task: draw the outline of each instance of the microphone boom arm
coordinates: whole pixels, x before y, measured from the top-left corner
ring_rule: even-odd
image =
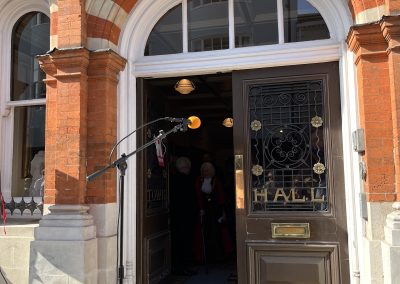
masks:
[[[179,130],[183,132],[187,130],[188,126],[192,123],[189,119],[183,119],[180,123],[174,126],[173,128],[166,132],[160,130],[158,136],[136,149],[127,155],[123,153],[120,158],[111,163],[103,168],[87,176],[86,179],[88,182],[92,180],[101,175],[109,169],[112,168],[118,168],[120,174],[119,177],[119,190],[120,194],[119,205],[118,229],[119,233],[118,247],[119,251],[119,260],[117,260],[118,268],[118,274],[119,284],[123,284],[124,274],[125,271],[123,262],[124,258],[123,249],[123,243],[124,239],[123,235],[124,215],[124,185],[125,183],[124,179],[127,167],[127,162],[128,158],[145,149],[158,141],[164,139],[168,134],[175,133]],[[121,140],[114,146],[112,151],[110,155],[110,159],[115,148],[120,142],[128,137],[138,130],[136,129]],[[167,118],[162,118],[151,122],[150,121],[147,125],[152,123],[156,121],[165,119]],[[143,126],[139,127],[142,128]]]
[[[159,135],[152,140],[141,146],[133,151],[127,155],[123,153],[120,158],[119,158],[105,167],[87,176],[87,181],[91,181],[98,176],[99,176],[111,168],[115,168],[116,167],[120,169],[121,165],[125,163],[128,158],[145,149],[159,140],[163,140],[166,136],[172,133],[176,133],[178,130],[185,131],[186,131],[187,127],[187,123],[184,122],[179,124],[175,126],[171,129],[169,131],[165,132],[162,130],[160,130]]]

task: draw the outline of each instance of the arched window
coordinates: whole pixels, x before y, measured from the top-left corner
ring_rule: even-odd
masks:
[[[30,12],[19,19],[14,26],[12,36],[11,73],[11,84],[10,103],[13,115],[13,145],[11,190],[12,196],[40,196],[43,194],[42,189],[44,164],[45,130],[45,107],[46,87],[43,81],[45,74],[40,68],[36,56],[45,53],[49,50],[50,40],[49,18],[45,14],[38,12]]]
[[[323,39],[329,39],[330,35],[326,24],[319,12],[306,0],[273,0],[269,1],[263,0],[183,0],[183,3],[170,10],[154,27],[147,41],[145,55],[155,55],[216,50],[243,47],[277,44]],[[182,11],[182,7],[187,7],[187,11]]]
[[[169,11],[161,18],[153,29],[149,37],[147,42],[145,51],[145,55],[158,55],[165,54],[182,53],[182,5],[178,5]]]

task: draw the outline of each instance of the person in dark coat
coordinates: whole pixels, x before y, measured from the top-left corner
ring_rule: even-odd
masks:
[[[194,230],[196,222],[196,200],[194,186],[194,179],[191,173],[191,161],[186,157],[181,157],[176,160],[176,173],[171,177],[170,196],[171,227],[172,263],[172,273],[176,275],[190,275],[195,274],[193,270],[189,268],[191,263],[193,262],[192,248],[194,235]]]
[[[197,200],[198,216],[198,221],[195,230],[194,257],[196,262],[201,263],[206,261],[211,262],[221,261],[233,252],[233,245],[229,233],[226,221],[224,188],[222,184],[215,176],[215,168],[209,161],[202,164],[200,171],[201,175],[196,179],[195,188]]]

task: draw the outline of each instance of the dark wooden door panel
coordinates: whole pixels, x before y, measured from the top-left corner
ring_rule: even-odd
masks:
[[[158,283],[164,279],[169,273],[170,253],[170,234],[168,230],[163,232],[158,232],[157,234],[151,235],[145,238],[145,262],[148,269],[148,283]]]
[[[341,116],[338,72],[338,62],[233,72],[234,139],[236,160],[242,162],[236,164],[236,200],[238,271],[239,283],[285,283],[302,284],[321,283],[344,284],[349,282],[345,200],[341,129]]]
[[[159,166],[156,158],[155,147],[149,147],[136,155],[137,161],[137,252],[137,282],[145,284],[153,284],[161,282],[170,272],[170,242],[169,219],[167,169]],[[142,125],[157,118],[164,117],[164,102],[161,100],[156,100],[149,95],[150,90],[144,79],[138,79],[137,84],[138,88],[137,93],[137,124]],[[158,135],[158,130],[154,125],[150,125],[137,132],[137,145],[142,145],[153,139],[154,135]]]
[[[338,283],[339,275],[338,264],[338,245],[327,245],[321,244],[307,245],[279,244],[274,245],[266,243],[252,243],[248,243],[249,261],[252,270],[250,274],[250,283],[273,284],[327,284]]]

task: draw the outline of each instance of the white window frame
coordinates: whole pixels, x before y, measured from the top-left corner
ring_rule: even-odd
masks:
[[[188,0],[182,0],[180,1],[174,1],[175,5],[170,7],[172,8],[181,4],[182,6],[182,53],[189,53],[188,48]],[[228,30],[229,40],[229,49],[235,49],[235,33],[234,10],[234,0],[228,0],[228,22],[229,26]],[[284,17],[283,0],[276,0],[277,6],[277,11],[278,33],[278,44],[273,45],[279,45],[284,44]],[[144,42],[146,45],[150,35],[149,33]],[[329,30],[331,37],[332,39],[332,32],[333,31]],[[159,18],[156,23],[153,26],[157,25]],[[312,2],[311,0],[307,2]],[[205,5],[210,5],[209,3]],[[197,7],[201,7],[203,4],[202,5]],[[151,56],[146,57],[152,57]]]
[[[1,136],[0,143],[0,157],[1,187],[2,193],[6,202],[10,201],[12,197],[12,173],[13,151],[14,125],[14,111],[15,107],[40,105],[46,105],[46,99],[37,99],[29,100],[11,101],[11,86],[12,44],[13,30],[15,25],[21,17],[31,12],[40,12],[46,15],[50,18],[50,6],[49,1],[45,0],[32,1],[20,0],[15,0],[11,1],[3,1],[0,5],[0,27],[2,27],[0,31],[0,115]],[[35,202],[41,202],[42,197],[34,197]],[[12,217],[16,218],[21,215],[17,210]],[[25,210],[23,217],[26,218],[31,216],[30,211],[28,215]],[[18,202],[23,198],[14,196],[14,201]],[[34,218],[37,218],[36,213]]]

